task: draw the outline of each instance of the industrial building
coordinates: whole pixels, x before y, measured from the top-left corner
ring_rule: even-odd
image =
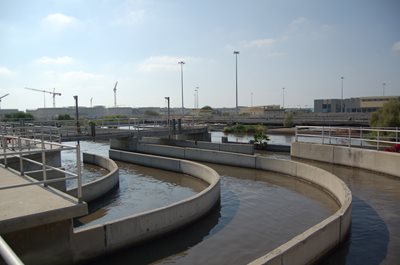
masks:
[[[314,99],[314,112],[321,113],[329,113],[352,112],[373,112],[380,108],[387,102],[392,99],[400,100],[400,96],[381,96],[377,97],[363,97],[343,99],[344,100],[338,99]]]

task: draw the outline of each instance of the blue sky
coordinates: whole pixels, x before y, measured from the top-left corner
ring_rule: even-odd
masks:
[[[181,106],[180,66],[176,63],[184,59],[184,97],[185,107],[192,108],[194,104],[194,89],[199,86],[199,106],[235,107],[235,58],[232,50],[239,50],[238,61],[239,105],[250,105],[252,92],[254,105],[282,104],[282,88],[285,87],[285,107],[312,106],[314,98],[340,98],[341,84],[340,77],[344,75],[344,97],[371,96],[382,95],[382,82],[386,83],[385,95],[400,95],[400,0],[338,0],[334,1],[322,0],[256,0],[238,1],[139,0],[133,1],[99,0],[65,0],[41,1],[0,0],[0,95],[11,93],[1,101],[1,108],[17,108],[22,110],[43,107],[43,93],[25,90],[24,86],[60,92],[62,96],[56,98],[57,106],[73,106],[73,95],[79,95],[80,105],[89,106],[91,97],[94,105],[113,106],[113,86],[118,80],[117,101],[118,106],[166,106],[164,96],[170,96],[172,106],[177,107]],[[46,107],[53,105],[51,95],[46,95]]]

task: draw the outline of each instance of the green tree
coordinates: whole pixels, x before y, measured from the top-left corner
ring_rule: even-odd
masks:
[[[159,113],[153,110],[146,110],[144,113],[145,116],[151,116],[156,117],[160,115]]]
[[[59,114],[57,118],[57,120],[73,120],[73,118],[68,114]]]
[[[16,113],[12,113],[6,114],[4,118],[3,117],[3,121],[10,121],[27,120],[33,120],[34,118],[32,114],[31,113],[19,112],[14,112]]]
[[[399,127],[400,125],[400,102],[399,100],[391,99],[391,100],[384,104],[381,108],[374,112],[372,114],[369,121],[371,127]]]
[[[293,127],[294,125],[294,120],[293,122],[294,117],[294,113],[292,112],[287,112],[286,114],[285,112],[284,119],[283,123],[284,127]]]

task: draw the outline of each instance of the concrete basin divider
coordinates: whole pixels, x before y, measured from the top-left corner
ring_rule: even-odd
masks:
[[[83,153],[83,162],[99,166],[109,171],[107,174],[91,182],[82,185],[82,189],[83,201],[90,202],[99,198],[111,190],[119,184],[119,171],[118,166],[113,160],[106,157],[101,156],[87,153]],[[77,197],[77,188],[74,188],[67,191],[68,194]]]
[[[352,148],[343,146],[327,145],[311,143],[294,142],[292,145],[291,156],[296,157],[313,160],[348,166],[360,168],[383,173],[391,175],[396,177],[400,177],[400,153],[380,151],[358,148]]]
[[[316,186],[326,192],[337,202],[340,207],[334,214],[290,240],[282,245],[250,263],[251,265],[268,264],[309,264],[317,260],[340,244],[344,239],[350,229],[351,219],[351,209],[352,197],[351,192],[344,182],[334,175],[322,169],[296,161],[284,160],[253,155],[248,155],[210,150],[205,150],[186,148],[172,147],[146,144],[137,147],[141,152],[154,153],[165,156],[177,156],[184,159],[217,163],[236,166],[272,171],[289,175]]]
[[[165,234],[186,225],[207,213],[219,201],[220,195],[220,176],[213,169],[195,162],[144,154],[135,153],[115,150],[110,149],[109,154],[111,159],[119,160],[131,163],[168,170],[184,173],[201,179],[210,184],[207,188],[194,196],[167,206],[144,212],[90,227],[74,229],[71,239],[72,249],[74,257],[74,261],[78,262],[99,256],[109,252]]]

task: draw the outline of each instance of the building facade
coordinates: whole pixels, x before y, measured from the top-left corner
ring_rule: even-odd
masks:
[[[344,100],[338,99],[314,99],[314,112],[321,113],[329,113],[352,112],[373,112],[380,108],[387,102],[391,100],[391,99],[400,100],[400,96],[381,96],[377,97],[365,97],[342,99]]]

